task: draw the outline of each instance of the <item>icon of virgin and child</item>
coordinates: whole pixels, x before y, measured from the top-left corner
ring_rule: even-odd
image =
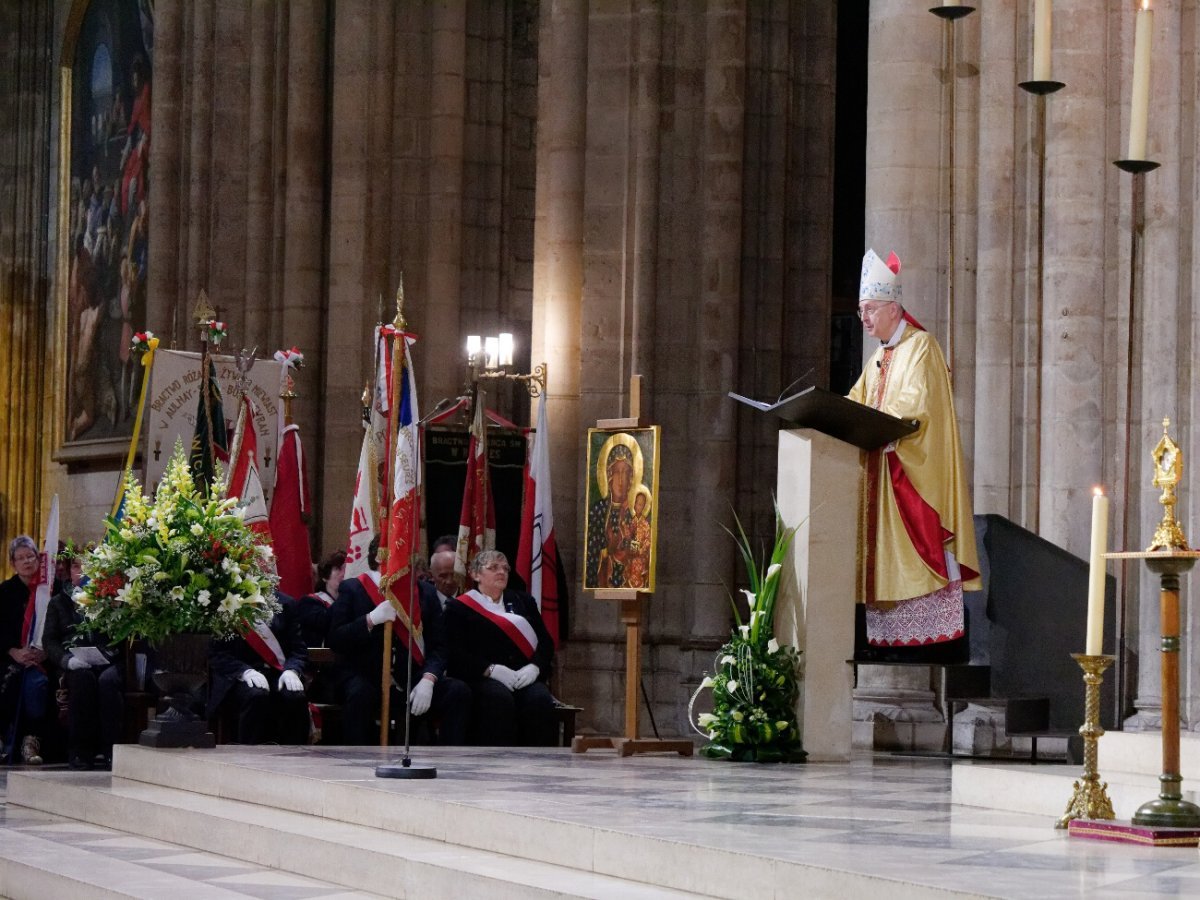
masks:
[[[604,439],[598,453],[590,454],[589,464],[593,477],[589,479],[586,554],[585,589],[608,588],[653,590],[654,495],[651,487],[644,482],[646,463],[642,447],[632,432],[611,433],[592,430],[588,447],[594,451],[600,439]],[[657,429],[643,429],[646,438],[653,442],[651,451],[657,457]]]

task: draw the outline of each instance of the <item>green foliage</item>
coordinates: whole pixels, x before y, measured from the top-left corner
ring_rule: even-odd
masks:
[[[75,591],[74,600],[83,611],[89,629],[108,635],[114,642],[137,636],[154,642],[174,633],[205,633],[221,639],[249,631],[257,621],[269,621],[279,607],[272,594],[278,577],[273,573],[272,552],[245,523],[235,499],[222,499],[219,486],[202,493],[196,488],[183,449],[178,443],[153,502],[141,493],[141,486],[131,473],[126,473],[123,514],[119,521],[109,516],[103,541],[84,556],[85,585]]]
[[[691,702],[704,689],[712,690],[713,711],[693,718],[698,731],[710,739],[700,752],[707,757],[743,760],[798,762],[805,758],[794,712],[799,692],[799,652],[792,646],[779,644],[773,635],[773,620],[782,566],[797,529],[785,526],[776,507],[776,529],[770,555],[757,558],[739,519],[734,515],[736,531],[726,528],[734,539],[745,566],[750,589],[743,590],[749,604],[747,620],[743,622],[734,603],[735,628],[729,641],[717,652],[713,675],[705,677]]]

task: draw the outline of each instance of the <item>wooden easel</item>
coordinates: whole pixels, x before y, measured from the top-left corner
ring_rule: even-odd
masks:
[[[623,737],[609,736],[576,736],[571,743],[572,753],[583,753],[590,749],[615,749],[621,757],[650,752],[676,752],[684,756],[693,756],[694,745],[690,740],[678,739],[640,738],[638,726],[642,631],[645,604],[652,592],[618,588],[605,588],[594,590],[595,599],[619,601],[621,622],[625,625],[626,640],[625,729]],[[603,429],[613,429],[646,427],[649,423],[642,421],[640,414],[641,376],[634,374],[630,380],[630,416],[625,418],[599,419],[595,427]]]

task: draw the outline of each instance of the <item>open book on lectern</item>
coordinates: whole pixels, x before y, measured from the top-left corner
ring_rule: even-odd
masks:
[[[763,412],[776,414],[793,428],[810,428],[865,450],[872,450],[917,432],[919,422],[893,416],[818,387],[811,387],[773,403],[754,400],[732,392],[727,395],[732,399]]]

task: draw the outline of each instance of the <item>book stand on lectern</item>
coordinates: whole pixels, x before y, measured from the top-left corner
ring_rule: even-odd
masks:
[[[577,736],[572,741],[571,748],[573,753],[581,753],[591,749],[615,749],[621,758],[637,753],[662,752],[676,752],[684,756],[694,755],[694,743],[689,739],[639,738],[638,718],[639,708],[638,688],[641,676],[641,648],[645,603],[653,595],[648,590],[606,588],[593,590],[596,599],[619,601],[621,621],[625,625],[626,639],[625,710],[625,732],[623,737],[599,736]],[[641,375],[632,375],[630,387],[630,416],[625,418],[597,420],[596,427],[606,429],[643,428],[650,424],[640,418],[640,399]]]
[[[728,396],[761,412],[781,418],[787,424],[779,432],[776,501],[785,525],[798,528],[789,550],[774,618],[778,641],[795,645],[803,654],[803,672],[797,715],[802,741],[810,761],[849,760],[851,750],[853,670],[845,662],[854,656],[854,605],[858,596],[856,555],[862,451],[875,450],[915,432],[919,425],[884,413],[815,386],[776,403],[761,403],[732,393]]]

